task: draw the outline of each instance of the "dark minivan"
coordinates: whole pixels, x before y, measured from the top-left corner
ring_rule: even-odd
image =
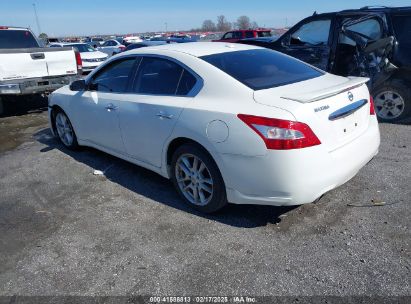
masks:
[[[319,14],[315,13],[297,24],[277,40],[273,42],[268,42],[253,40],[240,41],[241,43],[257,45],[283,52],[331,73],[344,76],[362,76],[370,78],[369,87],[374,99],[377,114],[381,121],[398,122],[411,119],[411,7],[390,8],[386,7],[365,7],[357,10],[347,10],[339,12]]]

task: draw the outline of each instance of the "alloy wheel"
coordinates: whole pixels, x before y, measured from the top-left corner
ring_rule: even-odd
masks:
[[[56,114],[55,123],[57,131],[59,138],[60,138],[64,145],[69,146],[73,145],[74,137],[74,133],[70,123],[67,117],[64,113],[60,112]]]
[[[209,170],[203,161],[198,157],[192,154],[182,154],[177,160],[175,168],[175,175],[178,186],[180,190],[188,201],[194,205],[203,206],[207,205],[213,197],[213,180]]]

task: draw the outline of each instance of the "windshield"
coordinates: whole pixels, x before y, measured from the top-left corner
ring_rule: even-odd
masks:
[[[69,45],[64,45],[68,47],[73,47],[78,51],[81,53],[90,52],[95,52],[96,50],[94,48],[87,44],[67,44]]]
[[[40,47],[38,43],[31,33],[30,31],[22,30],[0,30],[0,49],[24,48],[33,48]]]
[[[298,60],[275,51],[264,49],[254,49],[252,50],[238,51],[216,54],[200,57],[202,59],[218,68],[244,84],[254,90],[267,89],[310,79],[317,77],[322,76],[324,73]]]

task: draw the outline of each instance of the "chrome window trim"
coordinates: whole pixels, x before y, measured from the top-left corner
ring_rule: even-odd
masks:
[[[204,79],[200,76],[194,71],[189,67],[180,61],[174,58],[164,55],[153,54],[147,53],[142,54],[133,54],[123,55],[117,59],[112,57],[101,64],[88,75],[85,80],[87,87],[90,82],[97,73],[106,66],[111,64],[116,61],[131,58],[138,59],[136,58],[152,57],[164,59],[169,60],[177,64],[192,74],[197,80],[195,84],[191,90],[185,95],[155,94],[141,94],[134,92],[126,91],[128,92],[105,92],[103,93],[120,94],[131,94],[145,96],[157,96],[180,97],[187,97],[192,98],[198,95],[204,85]],[[135,77],[137,75],[140,62],[137,67],[136,71],[134,73],[132,82],[134,83]]]

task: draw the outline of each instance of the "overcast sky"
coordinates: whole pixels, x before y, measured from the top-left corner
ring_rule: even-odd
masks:
[[[167,27],[168,31],[181,30],[187,30],[200,27],[205,18],[215,20],[217,15],[223,14],[231,21],[235,21],[239,15],[248,15],[252,21],[256,21],[260,26],[273,27],[282,27],[286,25],[291,25],[314,12],[326,12],[359,7],[376,4],[388,6],[411,6],[411,0],[393,0],[389,1],[381,0],[344,0],[340,1],[320,0],[292,0],[288,1],[258,0],[207,0],[201,1],[191,0],[0,0],[0,25],[9,25],[29,27],[38,35],[38,29],[34,14],[33,3],[36,4],[41,31],[46,33],[50,36],[110,34],[116,33],[121,34],[150,31],[164,31]]]

